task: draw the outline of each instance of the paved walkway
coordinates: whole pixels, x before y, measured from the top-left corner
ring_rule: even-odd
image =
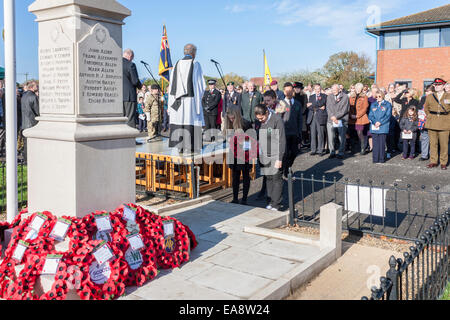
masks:
[[[295,243],[242,232],[244,227],[257,225],[284,215],[259,208],[229,204],[216,201],[211,201],[168,213],[190,227],[198,239],[200,245],[191,252],[191,261],[179,269],[168,271],[162,271],[157,278],[140,288],[127,288],[127,295],[120,299],[129,300],[152,300],[156,299],[167,300],[221,300],[250,299],[284,276],[288,275],[298,269],[304,262],[320,253],[319,247]]]
[[[381,276],[385,276],[386,272],[389,268],[388,264],[389,258],[393,255],[400,258],[401,253],[377,248],[358,245],[344,242],[343,245],[344,254],[332,265],[325,270],[317,277],[296,291],[288,300],[359,300],[364,296],[370,297],[371,291],[370,289],[373,285],[379,287],[379,280]]]

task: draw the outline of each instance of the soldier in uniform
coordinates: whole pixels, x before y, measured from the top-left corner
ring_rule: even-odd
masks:
[[[205,124],[205,130],[206,134],[205,141],[211,141],[211,135],[208,131],[211,129],[216,129],[217,127],[218,106],[222,98],[220,91],[216,89],[216,80],[208,80],[209,90],[206,90],[202,99],[203,108],[204,112]]]
[[[148,134],[149,138],[148,142],[149,142],[158,136],[158,129],[161,123],[160,118],[160,113],[162,106],[163,99],[161,99],[160,93],[158,85],[151,85],[151,94],[147,95],[144,103],[145,105],[144,112],[146,113],[148,124],[147,129],[148,127]]]
[[[438,78],[433,83],[436,92],[427,96],[424,107],[424,110],[427,116],[427,121],[425,127],[428,131],[430,143],[430,164],[426,167],[431,168],[438,167],[439,156],[438,149],[440,145],[440,162],[442,170],[447,170],[448,160],[448,148],[450,129],[450,93],[445,93],[444,88],[447,82],[442,79]]]

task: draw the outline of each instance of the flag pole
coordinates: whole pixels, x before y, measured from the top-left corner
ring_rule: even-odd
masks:
[[[5,110],[6,122],[6,164],[7,170],[6,174],[7,204],[7,221],[11,223],[17,215],[18,211],[17,160],[17,111],[16,88],[16,47],[15,24],[15,0],[4,0],[4,15],[5,37],[5,84],[6,106]]]

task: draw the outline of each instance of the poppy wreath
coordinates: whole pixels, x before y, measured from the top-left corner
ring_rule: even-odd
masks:
[[[67,253],[57,252],[54,251],[50,254],[59,254],[63,256],[58,266],[51,289],[39,296],[35,294],[35,286],[37,279],[41,276],[46,260],[46,255],[38,255],[38,254],[29,256],[25,264],[24,268],[21,272],[17,280],[17,289],[15,292],[7,296],[12,300],[65,300],[69,289],[69,276],[67,263],[69,255]]]
[[[18,277],[16,273],[16,268],[21,264],[10,258],[5,258],[0,266],[0,297],[4,299],[9,299],[10,295],[15,293],[18,289],[17,282]]]
[[[93,241],[89,241],[72,256],[72,262],[79,267],[82,274],[81,282],[76,289],[78,294],[82,300],[112,300],[124,294],[125,290],[125,284],[124,282],[127,276],[125,272],[126,268],[122,253],[117,247],[110,243],[110,247],[112,251],[116,256],[112,261],[108,262],[110,269],[110,273],[106,282],[102,284],[95,283],[91,277],[90,270],[91,266],[97,262],[93,254],[96,247],[103,241],[99,240],[95,240]]]
[[[185,227],[181,222],[171,217],[168,217],[161,220],[164,221],[174,221],[174,236],[172,240],[173,252],[168,252],[164,238],[162,243],[157,247],[158,251],[158,255],[157,260],[159,266],[163,269],[172,269],[180,267],[183,263],[189,261],[189,237]]]
[[[151,234],[153,223],[148,213],[142,207],[135,207],[130,205],[131,209],[136,209],[136,223],[139,227],[139,233],[146,248],[141,249],[139,253],[135,252],[131,252],[131,246],[127,238],[127,236],[131,234],[127,228],[123,231],[124,237],[121,238],[122,241],[118,244],[118,248],[122,251],[124,259],[126,262],[126,270],[123,271],[128,275],[125,281],[126,286],[140,286],[156,277],[158,273],[156,265],[156,257],[155,242]],[[120,220],[122,226],[128,224],[123,217],[123,205],[111,214],[114,218]]]
[[[67,231],[66,238],[70,240],[69,243],[69,248],[68,253],[72,254],[85,245],[89,240],[89,235],[85,225],[82,219],[77,218],[73,217],[63,216],[61,217],[66,220],[71,222],[71,224]],[[52,227],[52,231],[55,224],[56,226],[56,220]]]
[[[104,214],[108,214],[106,211],[98,211],[84,217],[81,222],[81,228],[86,230],[89,241],[94,240],[99,240],[94,238],[98,231],[96,223],[96,216]],[[111,239],[108,243],[112,243],[113,238],[121,240],[119,242],[123,241],[119,238],[125,237],[126,231],[126,224],[123,224],[119,218],[115,215],[108,213],[109,214],[112,230],[110,233]],[[113,236],[116,235],[116,237]]]
[[[26,239],[27,236],[31,230],[30,225],[33,220],[39,213],[35,213],[26,219],[20,222],[19,225],[14,228],[12,233],[11,240],[5,252],[5,258],[11,258],[20,240],[26,241],[29,245],[24,255],[23,259],[27,259],[28,255],[39,254],[45,254],[50,251],[54,244],[54,240],[49,237],[50,232],[53,226],[55,221],[55,217],[49,212],[43,212],[42,215],[46,217],[46,219],[39,231],[36,238],[34,240]]]

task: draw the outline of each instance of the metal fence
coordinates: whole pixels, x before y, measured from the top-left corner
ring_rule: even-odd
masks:
[[[436,186],[431,189],[423,186],[418,190],[409,185],[402,187],[396,183],[390,186],[382,182],[378,185],[369,180],[369,185],[363,185],[360,180],[351,181],[347,178],[329,177],[324,176],[318,180],[314,175],[306,178],[303,173],[295,177],[291,170],[288,176],[288,192],[290,216],[290,225],[297,224],[318,226],[320,222],[320,207],[331,202],[344,206],[343,229],[360,234],[371,234],[379,236],[387,236],[400,239],[415,241],[428,226],[432,225],[439,214],[447,209],[450,201],[450,193],[441,191],[440,187]]]
[[[387,271],[386,276],[380,279],[381,284],[379,288],[373,286],[371,297],[363,297],[362,300],[435,300],[441,297],[449,283],[449,234],[450,210],[445,214],[441,215],[428,230],[426,230],[410,249],[410,252],[405,252],[402,258],[396,259],[393,255],[390,259],[389,263],[390,269]]]
[[[27,193],[27,164],[23,160],[19,159],[18,162],[17,174],[18,178],[18,205],[19,209],[27,207],[28,200]],[[0,210],[3,214],[6,210],[6,162],[2,161],[0,163]]]

